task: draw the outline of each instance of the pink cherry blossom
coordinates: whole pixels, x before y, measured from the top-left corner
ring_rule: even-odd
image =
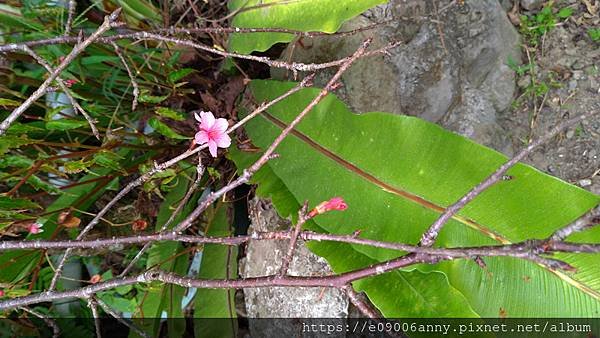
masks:
[[[44,225],[37,222],[28,225],[27,230],[30,234],[38,234],[43,232],[44,231],[42,228],[43,226]]]
[[[231,145],[231,140],[226,131],[228,127],[228,123],[226,119],[222,118],[215,119],[214,115],[210,112],[200,112],[200,115],[196,114],[195,115],[196,120],[200,122],[199,130],[195,135],[195,143],[201,145],[208,144],[209,152],[213,157],[217,157],[217,147],[226,148]]]
[[[334,197],[327,201],[323,202],[318,205],[312,210],[309,212],[308,216],[311,218],[315,216],[329,211],[336,210],[342,211],[347,209],[348,206],[342,197]]]

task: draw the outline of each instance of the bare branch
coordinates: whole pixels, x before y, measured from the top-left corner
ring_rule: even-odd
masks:
[[[10,125],[23,113],[38,99],[46,93],[50,85],[63,70],[84,50],[94,41],[100,37],[105,32],[109,29],[114,26],[120,12],[119,8],[105,18],[103,24],[91,35],[86,39],[74,46],[70,53],[66,56],[56,69],[49,76],[35,92],[30,96],[18,107],[12,111],[9,115],[0,125],[0,136],[5,134]]]
[[[382,241],[360,238],[353,235],[342,235],[319,233],[308,231],[303,231],[298,234],[298,238],[307,241],[330,241],[381,248],[412,253],[445,256],[457,258],[473,258],[477,256],[513,256],[526,255],[530,253],[544,253],[555,252],[600,253],[600,243],[583,243],[555,242],[544,240],[532,240],[511,244],[470,247],[440,248],[425,247],[402,243]],[[175,241],[184,243],[205,244],[216,244],[232,246],[242,244],[252,240],[289,240],[295,235],[289,231],[259,232],[242,236],[220,237],[210,237],[182,235],[175,231],[147,235],[86,240],[45,241],[41,240],[27,241],[0,241],[0,251],[40,249],[98,249],[106,247],[166,241]]]
[[[373,308],[366,302],[362,299],[360,295],[356,292],[351,284],[347,284],[343,289],[350,300],[354,306],[356,306],[362,314],[369,318],[375,319],[383,317],[377,312],[377,310]]]
[[[60,332],[61,332],[59,327],[55,321],[40,313],[34,310],[30,309],[26,307],[20,307],[20,309],[37,317],[41,319],[51,328],[53,333],[52,337],[54,338],[58,338],[60,336]]]
[[[88,305],[88,306],[91,310],[94,321],[96,332],[96,336],[97,338],[101,338],[102,337],[101,330],[101,326],[100,317],[98,311],[98,306],[96,301],[94,297],[89,297],[87,301]]]
[[[64,36],[69,36],[71,32],[77,5],[76,1],[74,0],[69,0],[68,3],[68,14],[67,21],[65,25],[65,29]]]
[[[331,33],[316,31],[309,32],[280,28],[250,28],[228,27],[211,27],[189,28],[172,27],[153,30],[149,30],[148,33],[176,35],[189,35],[201,33],[287,33],[302,37],[337,36],[342,37],[356,34],[360,32],[368,31],[393,21],[394,20],[387,20],[381,22],[348,31],[343,31]],[[0,45],[0,52],[8,52],[16,50],[21,50],[24,45],[31,47],[60,44],[69,44],[78,42],[78,38],[71,36],[63,36],[52,38],[42,39],[23,42]],[[140,32],[127,29],[119,29],[119,35],[100,38],[97,42],[106,43],[119,40],[135,38],[135,34]]]
[[[134,75],[131,70],[120,50],[119,46],[113,41],[111,41],[111,44],[116,53],[127,72],[133,89],[132,111],[135,111],[138,103],[138,99],[140,91],[139,87]]]
[[[427,230],[422,236],[420,242],[421,246],[429,246],[433,245],[443,226],[459,211],[468,203],[488,188],[501,180],[503,175],[512,167],[528,155],[539,146],[547,142],[562,131],[569,127],[574,125],[598,113],[598,111],[591,111],[568,120],[557,126],[552,129],[544,135],[531,143],[484,180],[472,189],[456,202],[447,208],[431,226]]]
[[[101,308],[108,314],[124,325],[128,327],[139,335],[143,337],[148,338],[150,337],[147,333],[143,331],[135,325],[134,324],[129,322],[122,318],[122,315],[121,315],[116,312],[109,306],[103,301],[99,298],[93,297],[94,299]]]
[[[237,279],[227,279],[213,280],[195,279],[161,271],[149,271],[134,277],[117,278],[78,289],[60,292],[52,291],[47,291],[27,296],[0,301],[0,310],[4,310],[37,303],[69,298],[87,298],[99,292],[112,289],[121,286],[157,281],[189,288],[255,288],[281,286],[326,287],[334,287],[341,288],[351,282],[365,277],[372,276],[415,264],[428,262],[433,263],[441,259],[433,257],[419,257],[412,255],[373,265],[359,270],[332,276],[317,276],[307,277],[285,276],[271,276]]]
[[[308,206],[308,202],[305,202],[301,208],[298,213],[298,220],[296,224],[293,229],[290,229],[291,234],[290,235],[289,247],[287,252],[283,259],[279,274],[281,276],[286,275],[288,271],[290,264],[293,259],[294,253],[299,235],[303,226],[307,219]]]
[[[561,241],[565,239],[572,234],[578,232],[595,225],[600,224],[600,205],[598,205],[583,216],[579,218],[570,224],[560,229],[559,229],[550,236],[549,240],[554,241]]]
[[[150,271],[134,277],[118,278],[88,286],[80,289],[61,292],[48,291],[32,295],[0,301],[0,310],[8,309],[42,302],[46,302],[73,297],[86,299],[98,292],[115,288],[120,286],[157,281],[189,288],[254,288],[279,286],[326,287],[345,288],[349,283],[364,278],[374,276],[398,269],[422,263],[434,264],[444,260],[449,260],[459,258],[471,258],[475,256],[508,256],[527,260],[544,265],[552,269],[563,269],[572,270],[568,264],[553,259],[541,258],[539,254],[547,252],[554,244],[539,240],[501,246],[487,246],[475,248],[461,248],[445,249],[414,247],[422,252],[418,254],[411,254],[387,261],[371,265],[364,268],[340,274],[327,276],[283,276],[277,275],[260,277],[236,279],[216,279],[212,280],[184,277],[160,271]],[[596,249],[600,249],[600,245],[596,245]],[[282,232],[290,236],[289,232]],[[579,245],[583,249],[586,245]]]
[[[74,108],[82,114],[87,121],[91,129],[93,134],[99,139],[99,133],[95,125],[94,121],[81,106],[75,99],[71,94],[67,86],[64,81],[61,77],[57,75],[55,79],[62,91],[67,97]],[[51,74],[57,72],[40,56],[37,53],[27,46],[23,46],[23,50],[31,56],[43,67]]]

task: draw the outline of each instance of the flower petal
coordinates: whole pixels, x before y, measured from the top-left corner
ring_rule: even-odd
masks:
[[[231,139],[228,134],[222,133],[215,137],[214,140],[218,147],[223,148],[228,148],[231,144]]]
[[[212,112],[202,112],[200,113],[201,121],[201,128],[205,130],[211,130],[215,122],[215,120],[214,116]]]
[[[214,124],[212,129],[221,132],[225,132],[229,126],[228,122],[226,119],[222,118],[218,118],[217,120],[216,118],[215,124]]]
[[[201,122],[201,117],[196,113],[194,113],[194,115],[195,119],[199,122]]]
[[[208,146],[210,154],[214,157],[217,157],[217,145],[215,141],[211,140],[208,141]]]
[[[195,134],[195,142],[200,145],[202,145],[208,142],[209,141],[209,137],[207,132],[203,130],[201,130]]]

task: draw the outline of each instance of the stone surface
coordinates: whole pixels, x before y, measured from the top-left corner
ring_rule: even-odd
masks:
[[[392,41],[405,41],[404,45],[390,51],[389,55],[381,55],[358,61],[342,78],[344,87],[336,93],[356,112],[381,111],[418,116],[461,132],[477,141],[506,151],[507,140],[500,138],[503,132],[496,121],[496,116],[508,108],[515,94],[515,74],[506,64],[509,58],[520,61],[519,37],[498,0],[468,1],[463,5],[457,5],[450,1],[392,0],[387,4],[374,8],[363,15],[345,24],[344,30],[350,30],[386,20],[393,20],[389,24],[350,36],[306,39],[284,51],[282,58],[305,62],[320,62],[332,60],[351,54],[365,37],[374,36],[373,47],[380,47]],[[323,85],[334,70],[321,74],[316,83]],[[284,78],[290,75],[278,70],[272,70],[273,77]]]
[[[526,10],[536,10],[541,8],[544,2],[543,0],[520,0],[521,7]]]
[[[244,289],[246,311],[248,318],[347,318],[349,301],[343,292],[333,288],[302,288],[275,287],[269,288]],[[247,247],[246,256],[240,263],[240,272],[243,277],[255,277],[276,274],[280,269],[282,258],[287,251],[289,242],[278,240],[267,240],[263,241],[250,241]],[[249,202],[249,209],[251,222],[249,233],[264,231],[287,230],[291,225],[289,221],[279,217],[269,201],[256,198]],[[308,250],[302,241],[299,241],[294,258],[290,265],[289,274],[297,276],[321,276],[333,273],[324,259],[315,255]],[[278,323],[258,321],[250,321],[250,329],[253,336],[273,336],[269,333],[278,332],[280,335],[283,331],[291,336],[301,336],[302,324],[292,325],[287,321],[281,323],[285,327],[276,327]]]

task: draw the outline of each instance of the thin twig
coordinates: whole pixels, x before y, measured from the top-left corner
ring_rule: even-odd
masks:
[[[308,202],[305,202],[298,212],[298,219],[293,229],[290,229],[290,237],[288,250],[286,254],[282,260],[282,264],[279,273],[280,276],[283,276],[287,274],[290,265],[293,258],[298,238],[300,234],[302,227],[307,219],[308,206]]]
[[[64,36],[69,36],[71,32],[75,14],[76,10],[77,4],[75,0],[69,0],[68,5],[68,14],[67,21],[65,25],[65,31]]]
[[[237,34],[242,33],[283,33],[292,34],[299,37],[310,38],[325,36],[330,36],[343,37],[357,34],[358,33],[371,30],[383,25],[393,22],[394,20],[390,19],[372,24],[362,27],[347,31],[340,31],[331,33],[318,31],[303,31],[281,28],[251,28],[229,27],[210,27],[188,28],[182,28],[173,26],[168,28],[158,29],[150,32],[155,33],[160,33],[172,35],[182,34],[189,35],[203,33],[216,33],[220,34],[235,33]]]
[[[99,133],[95,125],[95,122],[87,113],[75,99],[71,94],[67,86],[64,81],[61,77],[57,75],[55,79],[64,94],[65,94],[76,111],[80,112],[82,116],[86,119],[91,129],[93,134],[99,139]],[[57,72],[40,56],[37,53],[27,46],[23,46],[23,50],[31,56],[43,67],[51,74]]]
[[[122,318],[123,316],[114,311],[111,307],[99,298],[94,297],[95,300],[100,307],[108,314],[124,325],[128,327],[139,335],[146,338],[147,338],[151,337],[145,332],[132,323],[129,322]]]
[[[568,120],[555,127],[541,137],[531,143],[511,159],[500,167],[483,181],[473,188],[456,202],[447,208],[431,226],[427,230],[422,236],[420,242],[421,246],[429,246],[433,245],[443,226],[459,211],[468,203],[488,188],[501,180],[505,173],[512,167],[531,153],[535,149],[539,146],[547,142],[562,131],[569,127],[574,125],[598,113],[598,111],[591,111]]]
[[[294,71],[311,72],[322,69],[337,67],[348,61],[350,56],[329,62],[319,63],[307,63],[293,62],[291,63],[279,60],[274,60],[263,56],[249,55],[229,52],[200,43],[195,41],[157,34],[150,32],[143,31],[134,33],[118,34],[106,37],[97,38],[95,42],[109,44],[115,41],[123,39],[161,41],[191,47],[224,57],[230,57],[263,63],[271,67],[281,68]],[[55,43],[65,43],[78,41],[73,37],[63,37],[22,43],[8,44],[0,47],[0,52],[5,52],[20,49],[23,44],[30,46],[34,46]],[[363,57],[368,57],[386,53],[390,50],[402,44],[400,41],[392,42],[385,46],[365,53]]]
[[[53,333],[52,337],[54,338],[58,338],[60,335],[60,329],[56,322],[50,318],[34,310],[30,309],[26,307],[20,307],[20,309],[33,315],[41,319],[51,328]]]
[[[138,103],[138,99],[140,91],[139,87],[134,75],[126,61],[120,50],[119,46],[113,41],[111,43],[116,54],[120,60],[127,72],[131,82],[133,89],[132,111],[135,111]]]
[[[334,61],[322,63],[311,63],[287,62],[279,60],[273,60],[267,57],[229,52],[189,40],[185,40],[146,32],[140,32],[131,35],[133,39],[142,40],[147,40],[162,41],[195,48],[224,57],[230,57],[263,63],[271,67],[287,69],[292,71],[309,72],[313,72],[318,70],[340,66],[348,62],[351,56],[339,59]],[[400,45],[402,42],[392,42],[385,46],[376,50],[364,53],[365,57],[384,53]]]
[[[92,313],[92,318],[93,316],[96,332],[96,336],[97,338],[101,338],[102,337],[101,330],[101,324],[100,317],[98,311],[98,306],[96,301],[94,297],[89,297],[87,301],[88,306],[90,309]]]
[[[71,51],[56,68],[35,92],[28,97],[21,105],[12,111],[9,115],[0,125],[0,136],[5,134],[10,125],[23,113],[38,99],[46,93],[51,84],[61,72],[65,70],[68,65],[84,50],[94,41],[100,37],[105,32],[114,26],[121,9],[119,8],[109,15],[105,17],[103,24],[93,33],[87,38],[73,47]]]
[[[358,270],[331,276],[312,276],[308,277],[286,276],[270,276],[236,279],[220,279],[210,280],[189,278],[162,271],[149,271],[133,277],[117,278],[78,289],[60,292],[52,291],[47,291],[27,296],[0,301],[0,310],[4,310],[42,302],[48,302],[60,299],[71,298],[86,298],[99,292],[122,286],[158,281],[189,288],[209,288],[214,289],[233,288],[237,289],[244,288],[258,288],[278,286],[328,287],[342,288],[353,281],[367,277],[381,274],[411,265],[422,263],[433,263],[438,262],[444,258],[411,255],[402,257],[381,263],[375,264]]]

